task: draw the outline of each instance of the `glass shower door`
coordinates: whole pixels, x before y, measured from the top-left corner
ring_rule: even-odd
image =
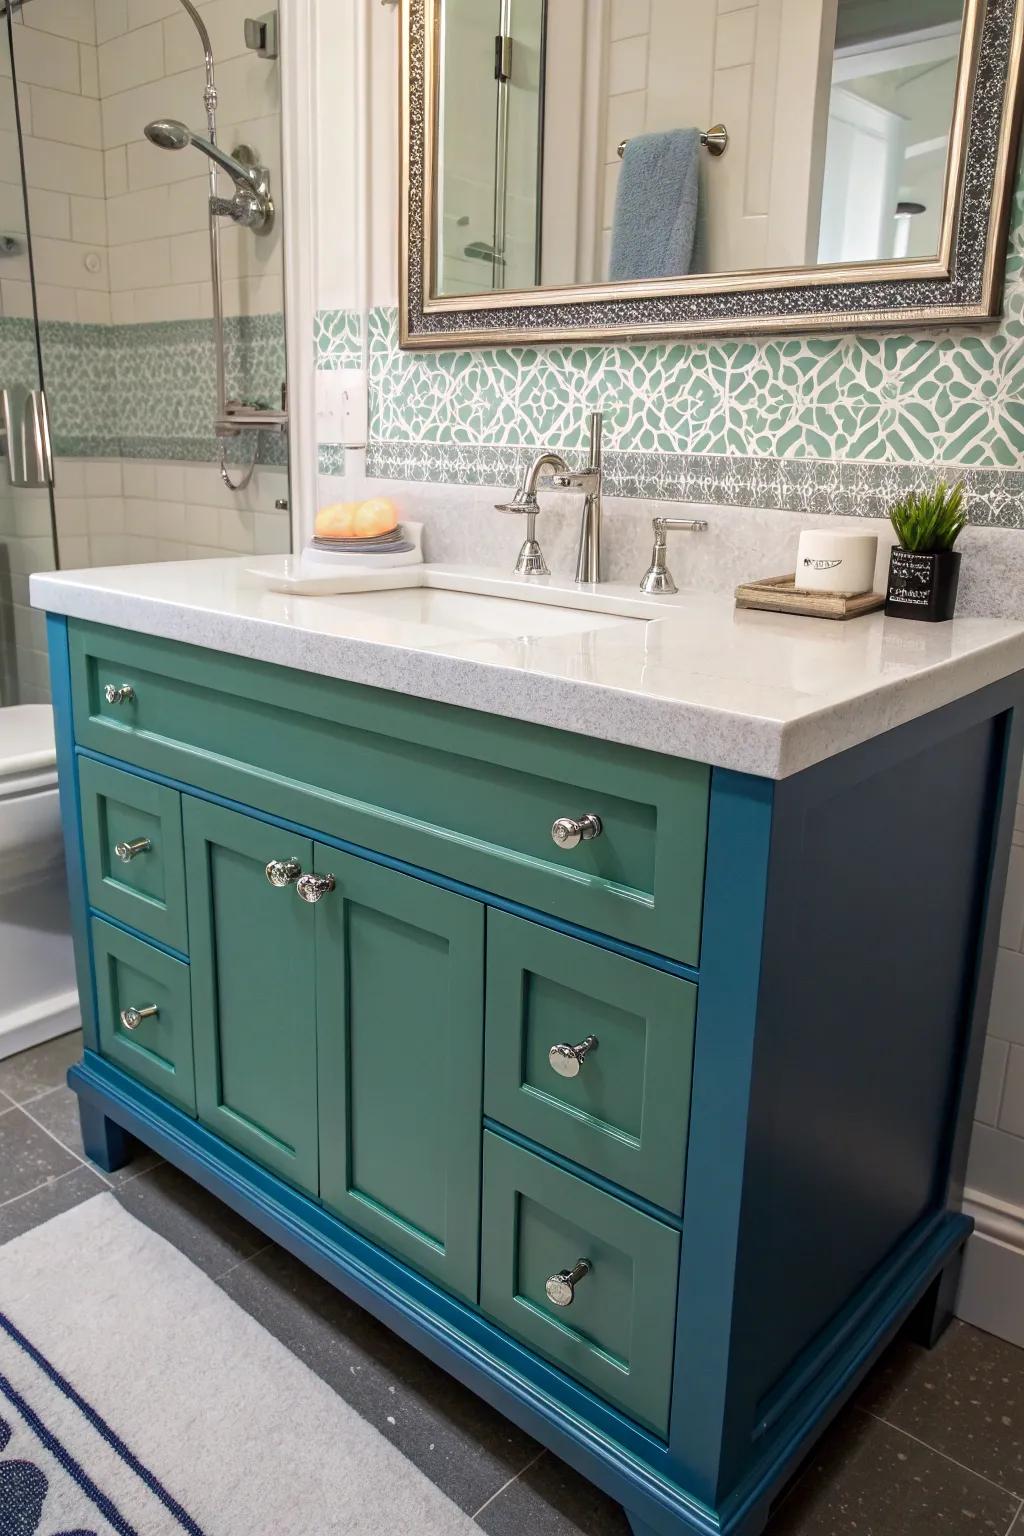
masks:
[[[9,5],[4,8],[0,39],[0,380],[0,706],[47,702],[49,695],[44,616],[29,607],[28,590],[30,573],[55,569],[58,562],[52,486],[52,470],[30,236],[30,228]]]

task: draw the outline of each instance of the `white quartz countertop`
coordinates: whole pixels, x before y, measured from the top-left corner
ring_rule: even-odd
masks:
[[[644,599],[636,588],[608,585],[583,593],[553,579],[531,585],[534,608],[493,598],[522,597],[523,585],[502,572],[423,566],[425,586],[397,592],[305,597],[268,591],[246,572],[252,561],[242,558],[118,567],[33,575],[30,586],[34,606],[57,613],[325,675],[780,779],[1024,669],[1024,626],[1011,621],[968,617],[937,625],[872,616],[842,623],[736,610],[730,596],[685,591],[672,598]]]

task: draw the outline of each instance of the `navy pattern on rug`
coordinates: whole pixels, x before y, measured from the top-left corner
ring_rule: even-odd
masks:
[[[47,1357],[0,1311],[0,1536],[174,1536],[207,1536],[201,1527]],[[132,1508],[131,1520],[122,1510]],[[137,1512],[144,1507],[144,1523]]]

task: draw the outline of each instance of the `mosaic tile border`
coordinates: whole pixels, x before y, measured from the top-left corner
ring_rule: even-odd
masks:
[[[363,358],[361,314],[357,310],[325,309],[317,312],[314,319],[314,344],[316,355],[316,367],[319,372],[362,367]]]
[[[1024,470],[1009,471],[938,462],[914,465],[803,459],[771,459],[751,456],[621,452],[613,450],[605,454],[605,485],[608,496],[767,508],[820,515],[884,517],[893,502],[909,491],[926,489],[941,478],[965,481],[972,524],[991,527],[1024,529]],[[375,441],[367,448],[366,473],[369,478],[510,488],[521,481],[534,456],[535,448]],[[579,449],[565,454],[574,468],[583,468],[586,458]]]
[[[408,0],[408,188],[406,210],[408,237],[408,329],[412,339],[442,344],[446,334],[500,330],[525,334],[549,331],[585,336],[587,331],[636,330],[646,326],[724,324],[741,334],[762,319],[784,320],[791,325],[835,327],[834,316],[894,314],[917,310],[948,320],[950,311],[977,314],[987,302],[986,249],[1003,120],[1014,117],[1021,83],[1009,77],[1017,8],[1024,0],[988,0],[982,24],[966,148],[968,171],[964,178],[950,278],[841,283],[767,289],[760,287],[726,292],[617,299],[591,299],[555,305],[526,304],[499,310],[425,311],[424,227],[427,145],[427,42],[429,30],[426,0]]]
[[[211,430],[215,411],[212,320],[188,320],[129,325],[106,325],[52,321],[40,326],[46,382],[57,456],[156,458],[172,460],[217,461],[221,446]],[[286,372],[284,318],[281,314],[228,317],[225,322],[226,366],[230,394],[276,408]],[[35,379],[37,367],[32,322],[0,317],[0,367],[7,378]],[[278,433],[260,433],[259,462],[287,462],[287,439]]]
[[[346,461],[345,457],[346,451],[343,445],[331,443],[320,443],[318,447],[318,474],[328,476],[341,476],[345,474]]]

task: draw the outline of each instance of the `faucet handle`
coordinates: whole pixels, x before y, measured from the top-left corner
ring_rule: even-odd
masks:
[[[496,504],[495,510],[504,513],[525,515],[527,519],[526,537],[514,568],[514,574],[522,576],[548,576],[550,572],[536,536],[536,520],[540,507],[535,493],[521,484],[517,489],[511,502]]]
[[[641,591],[649,595],[674,595],[678,589],[666,564],[667,535],[669,531],[705,532],[709,526],[705,520],[694,519],[655,517],[652,521],[654,540],[651,565],[640,584]]]

